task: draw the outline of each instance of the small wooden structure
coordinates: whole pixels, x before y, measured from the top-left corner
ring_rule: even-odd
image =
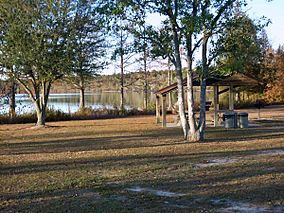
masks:
[[[214,98],[213,102],[214,108],[214,126],[216,127],[218,123],[218,112],[222,112],[219,107],[219,95],[229,91],[229,110],[232,111],[234,110],[235,88],[243,86],[250,87],[258,87],[259,85],[258,81],[254,79],[243,74],[232,74],[234,75],[223,77],[212,77],[207,79],[207,86],[213,86],[214,94]],[[177,82],[166,87],[161,89],[156,92],[156,122],[159,123],[161,122],[163,127],[166,127],[166,100],[167,94],[177,89]],[[199,86],[200,84],[198,76],[194,74],[193,81],[193,86]],[[227,87],[226,89],[219,91],[219,86],[223,86]],[[183,81],[183,86],[186,87],[187,83],[186,77]]]

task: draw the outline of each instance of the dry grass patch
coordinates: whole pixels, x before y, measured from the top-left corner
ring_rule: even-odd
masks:
[[[202,211],[218,211],[224,208],[229,208],[232,203],[243,203],[264,208],[269,212],[281,210],[284,204],[284,160],[282,151],[284,151],[284,129],[271,128],[271,124],[256,128],[228,130],[209,128],[206,133],[207,139],[204,143],[187,143],[182,140],[180,128],[163,129],[154,123],[154,117],[150,116],[117,119],[86,121],[75,121],[48,123],[50,128],[30,129],[31,125],[0,125],[0,163],[1,171],[0,188],[1,192],[0,201],[0,211],[24,211],[32,212],[45,211],[56,212],[67,211],[76,212],[80,211],[99,212],[155,212],[163,211],[168,212],[197,210]],[[218,161],[218,159],[237,159],[230,161],[203,167],[197,165]],[[164,192],[181,194],[183,196],[163,196]],[[136,187],[145,189],[140,191],[128,190]],[[216,202],[221,199],[226,199],[226,202]]]

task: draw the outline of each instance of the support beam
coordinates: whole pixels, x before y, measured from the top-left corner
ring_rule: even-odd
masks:
[[[162,127],[166,127],[166,95],[163,95],[162,98]]]
[[[160,117],[161,113],[160,112],[160,96],[158,95],[156,95],[156,122],[157,124],[160,123]]]
[[[218,114],[219,108],[219,86],[215,85],[214,88],[214,127],[217,127],[219,118]]]
[[[229,90],[229,110],[233,111],[234,109],[234,101],[235,97],[234,99],[235,94],[234,93],[234,89],[232,85],[230,85]]]
[[[229,88],[225,88],[227,89],[224,89],[218,92],[218,95],[220,95],[229,91]]]
[[[228,88],[224,89],[218,92],[218,95],[220,95],[229,91],[230,89],[231,88]],[[237,88],[237,86],[233,86],[233,88]]]

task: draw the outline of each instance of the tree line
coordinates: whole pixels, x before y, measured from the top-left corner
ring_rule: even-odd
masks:
[[[0,63],[2,75],[20,84],[28,93],[37,113],[37,125],[45,125],[45,114],[51,86],[56,80],[63,79],[73,85],[80,90],[80,107],[84,108],[84,93],[86,87],[92,78],[108,65],[108,57],[116,61],[120,76],[121,111],[125,109],[124,96],[125,83],[124,76],[127,68],[138,62],[143,74],[144,107],[147,108],[149,88],[148,75],[151,60],[164,60],[168,62],[169,66],[173,65],[178,88],[177,92],[179,112],[184,138],[190,141],[201,141],[205,138],[206,104],[206,79],[215,75],[227,75],[236,72],[240,72],[253,76],[262,82],[262,91],[267,90],[267,85],[280,76],[275,70],[268,58],[268,52],[271,48],[264,30],[269,20],[252,20],[241,9],[246,6],[246,0],[95,0],[31,0],[27,1],[15,0],[0,0]],[[197,73],[200,83],[200,104],[199,121],[194,110],[195,101],[193,93],[193,73]],[[152,15],[160,18],[160,26],[153,24],[147,19]],[[183,82],[183,77],[187,77],[187,96],[185,97]],[[169,84],[172,80],[171,73],[169,73]],[[186,107],[188,111],[188,119],[185,111]],[[183,61],[187,62],[185,67]]]

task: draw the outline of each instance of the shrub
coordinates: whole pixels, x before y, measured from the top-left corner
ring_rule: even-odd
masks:
[[[0,124],[4,124],[21,123],[35,123],[37,119],[36,118],[36,113],[24,113],[26,114],[17,115],[12,119],[10,118],[8,114],[4,114],[0,115]]]
[[[62,121],[69,120],[71,119],[71,115],[60,110],[56,110],[52,108],[48,108],[46,112],[46,121]]]
[[[276,76],[277,78],[274,82],[268,85],[265,91],[265,95],[264,97],[266,101],[267,102],[272,104],[273,103],[284,103],[284,80],[283,82],[284,76],[284,72],[282,71],[280,72],[278,72]]]
[[[128,110],[122,111],[116,108],[111,109],[107,108],[100,109],[96,110],[90,107],[88,107],[71,114],[67,113],[64,113],[64,112],[60,110],[56,110],[52,108],[48,108],[46,112],[46,122],[55,121],[77,120],[96,119],[101,119],[114,118],[130,116],[139,115],[153,114],[153,112],[151,111],[142,111],[134,108]],[[36,114],[35,112],[31,113],[27,113],[18,115],[12,120],[10,119],[8,114],[4,114],[0,115],[0,124],[23,123],[36,123],[37,119]]]

